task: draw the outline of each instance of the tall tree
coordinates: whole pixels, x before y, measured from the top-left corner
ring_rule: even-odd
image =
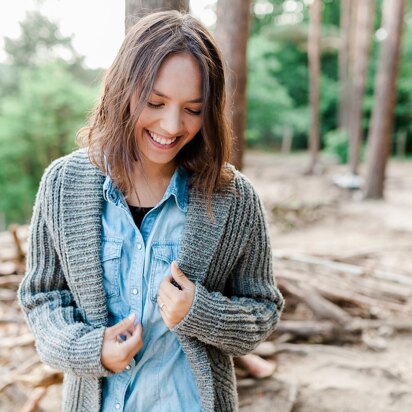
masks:
[[[125,5],[125,32],[127,33],[131,26],[133,26],[139,18],[149,13],[154,11],[165,10],[175,10],[189,12],[189,0],[126,0]]]
[[[231,162],[240,170],[243,164],[243,155],[245,143],[244,133],[246,120],[246,94],[247,72],[247,59],[246,55],[250,21],[250,0],[245,0],[236,3],[236,8],[231,0],[218,0],[217,7],[217,20],[215,36],[223,53],[227,67],[227,108],[234,136]]]
[[[318,160],[320,144],[320,132],[319,109],[319,89],[320,67],[320,49],[321,27],[321,15],[322,5],[321,0],[314,0],[310,6],[310,17],[308,41],[309,79],[310,77],[310,103],[311,121],[309,141],[309,146],[311,159],[307,173],[313,173]]]
[[[351,7],[353,3],[353,0],[341,0],[340,9],[340,37],[339,60],[339,81],[340,91],[339,114],[339,128],[347,131],[347,113],[349,105],[350,87],[349,65],[350,57],[351,12]]]
[[[362,134],[362,110],[370,48],[373,29],[375,4],[375,0],[363,0],[357,4],[353,18],[355,31],[353,45],[353,65],[351,93],[348,110],[349,118],[348,126],[349,134],[349,161],[351,174],[356,175],[358,170],[360,146]]]
[[[384,0],[382,15],[383,22],[382,27],[387,37],[383,39],[380,51],[377,74],[375,80],[375,99],[368,139],[369,144],[368,151],[366,182],[364,192],[364,197],[367,198],[379,199],[383,197],[385,172],[387,160],[390,152],[390,145],[393,127],[393,116],[396,93],[396,83],[400,58],[400,47],[402,34],[405,5],[405,0]]]

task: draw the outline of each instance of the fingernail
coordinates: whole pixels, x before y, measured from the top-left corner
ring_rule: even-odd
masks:
[[[135,317],[135,313],[133,312],[128,315],[128,319],[133,320]]]

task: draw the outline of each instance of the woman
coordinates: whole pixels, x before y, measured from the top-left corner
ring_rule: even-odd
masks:
[[[129,31],[113,64],[106,75],[102,98],[90,120],[90,125],[81,131],[80,136],[86,147],[52,163],[42,178],[33,215],[26,275],[19,290],[20,301],[36,340],[36,346],[42,361],[64,372],[63,411],[232,411],[238,408],[232,356],[245,355],[273,331],[283,307],[283,299],[274,284],[270,245],[261,204],[251,184],[228,163],[230,136],[224,113],[224,74],[220,54],[209,32],[193,17],[175,12],[159,12],[143,18]]]

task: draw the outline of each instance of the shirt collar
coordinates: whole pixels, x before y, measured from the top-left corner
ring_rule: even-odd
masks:
[[[178,167],[172,176],[171,180],[163,197],[156,207],[159,206],[165,202],[172,196],[175,200],[176,204],[182,211],[186,213],[188,209],[188,174],[186,170]],[[107,175],[103,185],[103,196],[105,200],[117,204],[122,196],[120,192],[111,179],[109,175]]]

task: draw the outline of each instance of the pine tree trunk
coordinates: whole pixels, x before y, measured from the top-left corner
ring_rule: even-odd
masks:
[[[340,19],[340,40],[341,42],[339,52],[339,79],[340,91],[339,114],[339,128],[347,131],[348,122],[347,121],[347,113],[349,106],[350,87],[349,86],[349,62],[350,38],[351,4],[353,0],[341,0]]]
[[[322,5],[321,0],[314,0],[310,6],[310,19],[308,41],[308,49],[310,92],[310,105],[311,121],[309,141],[309,147],[311,160],[307,173],[309,174],[313,173],[318,160],[320,145],[320,130],[319,97],[320,60],[320,48],[321,26],[321,11]]]
[[[215,37],[222,51],[228,69],[226,73],[227,81],[227,109],[233,132],[234,138],[231,161],[237,169],[241,170],[243,163],[243,155],[245,143],[244,133],[246,121],[246,93],[247,71],[247,58],[246,54],[250,20],[250,0],[243,0],[240,2],[236,2],[236,8],[231,0],[218,0],[217,7],[217,21]]]
[[[139,18],[145,15],[154,11],[167,10],[175,10],[189,12],[189,0],[125,0],[125,32],[127,33],[131,26],[133,26]]]
[[[362,130],[362,110],[368,63],[371,41],[373,33],[374,14],[375,8],[374,6],[375,0],[363,0],[357,4],[356,13],[353,17],[355,24],[355,36],[353,55],[353,80],[352,93],[350,97],[348,131],[349,129],[349,158],[350,172],[354,175],[358,173],[359,158]]]
[[[364,197],[368,199],[383,199],[385,170],[388,157],[390,152],[390,148],[393,126],[393,113],[395,105],[396,91],[396,83],[400,60],[400,48],[403,24],[405,5],[405,0],[384,0],[382,17],[383,21],[383,28],[387,31],[387,36],[382,42],[379,58],[377,74],[375,80],[375,104],[373,110],[371,124],[368,139],[368,150],[366,182],[364,192]]]

